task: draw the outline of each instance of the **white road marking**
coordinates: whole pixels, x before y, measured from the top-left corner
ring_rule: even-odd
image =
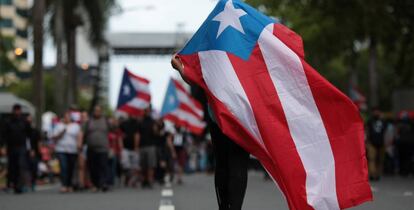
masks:
[[[161,193],[161,196],[164,197],[172,197],[173,195],[174,194],[172,189],[163,189]]]
[[[414,194],[412,191],[407,191],[403,193],[403,196],[409,197],[407,196],[413,196]]]
[[[161,198],[160,203],[159,210],[175,210],[175,206],[173,205],[172,198],[174,194],[173,190],[170,188],[165,188],[161,190]]]
[[[173,205],[171,200],[167,199],[162,199],[160,202],[159,210],[175,210],[175,206]]]

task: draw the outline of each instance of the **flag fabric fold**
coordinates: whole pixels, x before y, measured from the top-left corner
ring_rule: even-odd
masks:
[[[308,209],[323,210],[345,209],[373,199],[368,180],[364,140],[364,126],[357,109],[352,101],[320,75],[304,59],[304,51],[301,37],[283,25],[259,12],[248,5],[238,0],[221,0],[200,28],[179,54],[184,66],[183,75],[190,81],[204,88],[218,124],[224,133],[249,152],[259,159],[284,194],[291,210],[304,210]]]
[[[172,78],[169,83],[163,104],[161,112],[161,117],[172,122],[176,125],[187,128],[191,132],[195,134],[201,134],[204,130],[205,126],[205,122],[203,120],[204,114],[202,105],[190,95],[189,91],[178,81]]]
[[[118,111],[126,113],[132,116],[142,116],[146,108],[150,107],[151,101],[151,96],[149,87],[150,81],[147,79],[136,75],[131,72],[125,68],[122,80],[118,99],[117,110]]]

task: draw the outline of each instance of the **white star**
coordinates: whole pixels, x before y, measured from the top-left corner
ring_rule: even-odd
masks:
[[[130,95],[130,91],[131,91],[129,86],[128,85],[124,85],[126,86],[123,86],[123,94],[127,96]]]
[[[226,4],[224,10],[212,19],[216,21],[220,22],[218,33],[216,38],[218,38],[226,28],[230,26],[244,34],[245,34],[239,18],[247,14],[246,12],[241,9],[236,9],[233,4],[232,0],[229,0]]]

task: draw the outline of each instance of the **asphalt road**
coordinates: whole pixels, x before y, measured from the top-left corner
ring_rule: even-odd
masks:
[[[42,187],[37,193],[30,193],[18,196],[11,194],[0,193],[0,210],[100,210],[212,210],[217,209],[215,195],[213,185],[213,175],[198,174],[185,177],[184,185],[174,185],[170,188],[158,186],[151,190],[137,189],[115,189],[114,191],[106,193],[94,193],[86,192],[82,193],[62,194],[58,194],[58,186],[54,186]],[[374,192],[374,201],[353,209],[358,210],[409,210],[414,209],[414,178],[407,178],[391,177],[372,184]],[[288,210],[283,197],[271,181],[264,181],[262,174],[252,172],[249,176],[249,182],[243,210]]]

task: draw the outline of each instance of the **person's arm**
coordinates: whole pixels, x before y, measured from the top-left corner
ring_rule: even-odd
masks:
[[[81,128],[77,136],[77,147],[79,152],[81,152],[83,144],[83,135],[84,137],[82,130]]]
[[[136,132],[134,135],[134,150],[138,152],[139,150],[140,139],[140,135],[139,132]]]
[[[119,149],[120,147],[121,151],[124,149],[123,136],[122,135],[118,135],[118,139],[117,140],[119,144]]]
[[[66,132],[66,127],[65,127],[60,131],[56,132],[52,137],[53,140],[56,141],[62,138],[63,136]],[[60,126],[56,128],[56,129],[60,128]]]
[[[169,134],[167,137],[167,145],[171,153],[173,159],[176,159],[177,157],[177,156],[173,143],[173,136]]]

